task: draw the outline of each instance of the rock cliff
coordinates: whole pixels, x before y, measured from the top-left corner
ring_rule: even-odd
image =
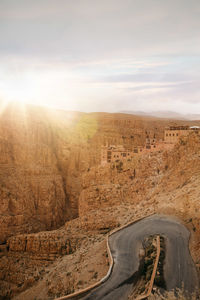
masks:
[[[152,135],[156,132],[158,139],[162,137],[164,127],[175,122],[170,120],[161,120],[153,118],[143,118],[118,114],[88,114],[58,111],[40,108],[11,106],[1,113],[0,122],[0,240],[2,244],[0,248],[0,296],[4,299],[51,299],[85,287],[103,277],[108,269],[108,263],[105,242],[105,234],[111,230],[136,219],[154,213],[163,213],[177,215],[192,232],[191,241],[191,250],[195,263],[200,266],[200,225],[199,221],[200,175],[200,141],[198,135],[192,134],[180,140],[173,150],[154,153],[137,156],[127,161],[111,163],[103,167],[99,165],[101,144],[123,144],[125,148],[144,144],[147,130]],[[60,229],[52,230],[63,225]]]
[[[15,234],[37,232],[43,230],[51,230],[57,228],[68,220],[75,218],[82,212],[82,206],[79,207],[79,196],[82,190],[81,181],[82,174],[94,166],[98,166],[100,162],[100,153],[102,144],[123,144],[125,148],[144,144],[146,133],[152,136],[156,134],[157,139],[162,138],[164,127],[175,122],[168,120],[162,120],[154,118],[141,118],[137,116],[118,114],[94,113],[89,114],[51,110],[46,108],[15,104],[11,104],[6,107],[0,106],[1,111],[0,122],[0,222],[1,229],[0,236],[0,243],[5,243],[7,237]],[[118,192],[114,201],[117,200],[120,188],[112,186]],[[80,199],[84,199],[84,192],[83,192]]]

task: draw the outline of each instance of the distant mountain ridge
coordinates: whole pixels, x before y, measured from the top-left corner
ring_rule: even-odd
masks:
[[[120,111],[120,113],[130,114],[134,115],[145,116],[149,116],[161,118],[175,119],[182,120],[200,120],[200,114],[183,114],[171,111],[154,111],[150,112],[138,111]]]

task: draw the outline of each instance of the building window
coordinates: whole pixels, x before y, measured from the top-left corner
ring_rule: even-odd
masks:
[[[123,157],[126,157],[126,153],[123,153]]]
[[[111,159],[111,155],[112,153],[113,152],[109,151],[107,153],[107,159]]]
[[[166,136],[168,136],[168,133],[166,133]]]
[[[175,135],[178,136],[178,133]]]

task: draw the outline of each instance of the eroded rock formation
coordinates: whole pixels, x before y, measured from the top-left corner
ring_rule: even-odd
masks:
[[[45,108],[22,106],[18,104],[11,104],[1,110],[0,123],[0,214],[0,225],[1,229],[0,236],[0,243],[4,243],[8,237],[14,234],[35,232],[57,228],[68,220],[75,218],[83,210],[78,208],[79,195],[82,190],[81,181],[82,174],[100,163],[100,156],[101,146],[106,143],[115,144],[123,144],[124,148],[144,144],[147,131],[150,136],[156,134],[157,139],[162,138],[164,127],[174,122],[152,118],[141,118],[137,116],[117,114],[94,113],[90,114],[56,111]],[[115,201],[119,201],[120,188],[113,186],[113,190],[117,191]],[[84,191],[83,191],[80,199],[84,199]],[[107,177],[111,174],[105,174],[105,182]],[[98,197],[98,190],[94,195]]]
[[[154,213],[172,214],[180,217],[192,232],[191,250],[195,263],[200,266],[199,256],[200,234],[199,212],[200,184],[200,137],[194,133],[185,138],[182,138],[172,151],[163,151],[136,157],[126,161],[108,164],[104,167],[100,166],[100,151],[103,144],[123,145],[127,148],[145,143],[146,131],[150,135],[156,134],[158,139],[162,137],[164,127],[175,122],[170,120],[161,120],[153,118],[143,118],[118,114],[93,114],[71,113],[31,107],[22,108],[10,105],[0,116],[0,255],[0,295],[6,299],[17,297],[14,299],[49,299],[72,292],[93,283],[106,274],[108,265],[105,243],[105,234],[111,230],[136,219]],[[181,124],[186,122],[176,121]],[[91,261],[92,253],[95,254]]]

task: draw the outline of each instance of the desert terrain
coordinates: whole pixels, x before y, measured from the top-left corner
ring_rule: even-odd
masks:
[[[191,234],[189,247],[191,254],[199,275],[200,275],[200,212],[199,208],[200,190],[200,135],[192,132],[187,136],[181,137],[172,149],[149,152],[113,163],[101,164],[101,147],[107,145],[123,145],[124,150],[139,146],[145,147],[146,136],[160,140],[164,139],[164,131],[167,126],[200,126],[200,121],[180,120],[123,114],[66,112],[47,108],[12,104],[5,106],[1,103],[0,130],[0,272],[0,299],[33,300],[54,299],[80,290],[98,281],[107,274],[109,267],[106,238],[110,231],[140,218],[154,214],[161,214],[177,217],[189,230]]]

